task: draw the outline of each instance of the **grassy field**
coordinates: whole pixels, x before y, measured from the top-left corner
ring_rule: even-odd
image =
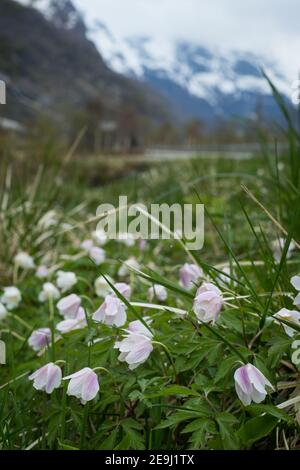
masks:
[[[6,364],[1,365],[0,398],[0,449],[292,449],[299,448],[300,397],[297,346],[300,328],[296,297],[300,279],[291,280],[300,270],[299,139],[297,132],[290,126],[285,135],[289,150],[277,156],[276,145],[262,148],[261,155],[248,160],[225,158],[133,164],[125,171],[121,162],[83,161],[77,156],[61,164],[36,165],[35,161],[2,161],[1,174],[0,250],[1,338],[6,343]],[[191,252],[176,240],[167,240],[127,243],[97,238],[95,216],[98,205],[107,201],[116,205],[121,194],[128,196],[129,203],[205,203],[205,243],[202,250]],[[181,268],[187,262],[198,273],[187,286]],[[75,303],[70,301],[58,302],[71,294],[76,294]],[[128,258],[138,271],[124,264]],[[75,378],[61,379],[82,370]],[[43,366],[47,366],[38,375],[30,376]],[[110,319],[125,316],[118,322]],[[8,285],[18,288],[9,292]],[[74,273],[66,276],[58,271]]]

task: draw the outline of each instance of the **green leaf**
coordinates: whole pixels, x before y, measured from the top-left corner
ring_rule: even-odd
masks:
[[[249,420],[241,427],[237,433],[240,439],[247,447],[252,445],[255,442],[261,439],[269,434],[275,427],[278,423],[278,418],[275,417],[268,414],[262,416],[256,417]]]
[[[164,388],[154,393],[147,394],[145,398],[153,398],[163,396],[177,395],[186,396],[199,396],[198,392],[196,392],[196,391],[183,386],[177,385],[173,385]]]
[[[294,421],[291,417],[282,410],[273,405],[258,404],[254,404],[247,407],[247,411],[251,412],[254,414],[260,414],[265,413],[269,415],[273,416],[281,420],[291,423],[295,422]]]
[[[239,449],[239,441],[237,437],[234,432],[233,427],[237,422],[237,418],[229,413],[225,412],[216,416],[216,420],[218,424],[220,432],[221,438],[222,443],[225,450],[234,450]]]

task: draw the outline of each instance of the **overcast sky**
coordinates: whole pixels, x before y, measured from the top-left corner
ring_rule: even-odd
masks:
[[[153,35],[166,39],[186,39],[205,45],[248,50],[274,59],[280,62],[290,81],[296,79],[300,64],[300,0],[72,0],[83,11],[89,20],[98,19],[105,23],[112,32],[120,36],[143,35]]]

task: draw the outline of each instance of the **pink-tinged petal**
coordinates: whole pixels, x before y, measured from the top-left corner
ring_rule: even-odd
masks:
[[[265,387],[266,385],[273,389],[272,385],[271,384],[267,378],[261,373],[261,371],[254,366],[250,364],[247,364],[248,372],[248,376],[251,382],[257,391],[261,393],[265,393]]]
[[[87,366],[79,371],[69,375],[63,378],[63,380],[66,380],[76,378],[83,376],[92,369],[88,368]]]
[[[34,387],[39,389],[41,387],[46,383],[47,377],[47,365],[46,365],[42,367],[29,376],[29,380],[34,380],[35,384],[34,383]]]
[[[143,335],[147,337],[152,338],[153,336],[149,329],[139,320],[136,320],[129,323],[128,330],[131,333],[135,333]],[[147,322],[145,323],[149,323],[151,322]]]
[[[251,394],[252,400],[256,403],[261,403],[266,397],[267,393],[265,390],[264,392],[256,390],[257,389],[253,388],[252,395]]]
[[[246,406],[250,405],[251,401],[251,395],[244,392],[242,388],[241,388],[237,382],[235,382],[235,386],[236,392],[241,402]]]
[[[293,304],[294,305],[298,307],[300,307],[300,292],[295,298]]]
[[[82,388],[82,392],[81,396],[82,400],[86,402],[91,400],[94,399],[98,392],[100,387],[99,386],[97,374],[93,371],[91,371],[87,377],[84,383]]]
[[[144,361],[148,358],[153,349],[151,342],[145,341],[145,342],[140,349],[132,351],[127,355],[126,360],[127,363],[130,364]]]
[[[62,373],[60,368],[56,365],[51,365],[53,366],[48,365],[48,369],[47,380],[45,391],[49,394],[53,392],[53,390],[59,387],[61,383],[62,377]]]
[[[117,315],[115,316],[114,325],[118,327],[121,327],[126,323],[127,317],[125,309],[120,309]]]
[[[248,376],[248,373],[247,366],[243,366],[241,367],[235,371],[234,378],[235,381],[243,392],[244,394],[249,395],[250,395],[252,390],[252,386]]]
[[[61,315],[62,315],[66,318],[75,318],[78,312],[78,310],[81,304],[81,300],[80,297],[75,294],[71,294],[61,299],[56,305]]]
[[[71,379],[68,385],[67,394],[70,396],[74,396],[77,398],[81,398],[82,389],[83,385],[83,381],[82,377],[78,377]]]
[[[300,291],[300,276],[293,276],[291,279],[291,283],[296,290],[299,291]]]
[[[105,318],[105,311],[106,305],[104,302],[94,313],[92,317],[93,320],[97,322],[103,322]]]
[[[118,298],[110,296],[107,296],[105,301],[106,305],[106,315],[111,316],[117,315],[119,309],[121,304],[120,300]]]

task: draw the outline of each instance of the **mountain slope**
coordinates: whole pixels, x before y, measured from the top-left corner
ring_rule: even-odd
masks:
[[[164,42],[156,38],[142,37],[119,38],[114,35],[101,23],[97,22],[88,31],[89,36],[94,42],[100,51],[103,57],[112,69],[128,76],[137,78],[141,81],[149,84],[168,98],[173,104],[175,109],[186,117],[198,117],[210,121],[220,118],[229,118],[235,116],[250,117],[259,109],[268,117],[278,117],[278,111],[273,99],[269,88],[260,71],[261,66],[265,67],[271,78],[281,91],[287,95],[290,91],[284,76],[279,72],[274,64],[250,53],[233,51],[221,52],[215,49],[206,48],[190,43],[182,41],[174,42]]]
[[[0,0],[0,73],[8,83],[8,105],[0,111],[20,120],[32,117],[37,113],[44,113],[56,119],[61,118],[67,124],[65,117],[70,115],[93,100],[99,100],[108,111],[115,111],[129,104],[140,114],[157,120],[165,115],[165,109],[160,98],[142,84],[111,71],[92,42],[86,36],[86,29],[82,19],[69,0],[54,0],[57,8],[52,11],[51,19],[36,9],[25,6],[12,0]]]

